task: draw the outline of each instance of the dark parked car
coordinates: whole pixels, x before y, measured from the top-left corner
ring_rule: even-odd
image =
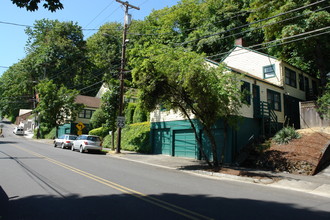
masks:
[[[62,149],[67,148],[71,148],[72,144],[73,144],[73,140],[76,140],[77,136],[75,135],[64,135],[60,136],[61,137],[55,139],[54,142],[54,147],[61,146]]]

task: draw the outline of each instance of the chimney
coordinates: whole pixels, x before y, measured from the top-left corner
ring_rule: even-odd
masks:
[[[240,46],[244,47],[245,46],[243,38],[239,38],[235,40],[235,46]]]

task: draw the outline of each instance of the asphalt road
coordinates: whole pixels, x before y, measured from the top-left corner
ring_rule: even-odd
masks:
[[[55,148],[51,145],[37,142],[13,135],[11,125],[5,125],[5,138],[0,138],[0,185],[6,194],[0,191],[0,219],[222,219],[226,220],[231,219],[306,219],[311,220],[330,219],[330,199],[303,193],[251,184],[214,179],[128,161],[101,154],[86,154]],[[10,198],[7,204],[5,199],[6,195]]]

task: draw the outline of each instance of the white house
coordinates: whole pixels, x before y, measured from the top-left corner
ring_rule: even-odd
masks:
[[[300,128],[299,107],[299,101],[305,101],[316,97],[318,90],[318,80],[314,77],[283,61],[279,60],[274,57],[246,48],[240,45],[236,45],[223,59],[221,62],[225,63],[230,71],[243,75],[243,81],[242,90],[247,90],[250,95],[246,100],[248,104],[243,106],[240,110],[243,119],[240,123],[237,130],[233,128],[227,129],[227,138],[225,154],[226,162],[232,162],[242,148],[248,144],[252,137],[257,138],[273,134],[285,124],[294,126]],[[188,121],[182,116],[172,111],[164,111],[158,110],[151,113],[151,128],[152,144],[154,153],[164,154],[172,156],[189,157],[191,158],[202,159],[196,143],[195,136]],[[220,118],[214,130],[220,152],[221,153],[224,136],[224,128]],[[203,141],[203,147],[210,156],[212,154],[206,137],[200,128],[199,134]],[[206,60],[212,65],[219,65],[219,63],[210,60]]]

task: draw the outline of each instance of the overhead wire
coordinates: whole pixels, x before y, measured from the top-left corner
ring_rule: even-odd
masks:
[[[244,48],[253,48],[258,46],[262,46],[273,43],[280,41],[281,41],[297,37],[300,37],[304,35],[310,34],[316,32],[322,31],[330,28],[330,26],[326,26],[328,27],[325,27],[310,31],[294,35],[271,41],[254,45],[246,47]],[[211,58],[223,55],[228,54],[229,51],[225,52],[224,52],[217,54],[209,56],[207,56],[207,58]]]
[[[315,2],[301,7],[297,8],[284,12],[278,14],[262,19],[246,24],[223,31],[212,34],[206,35],[197,39],[192,40],[181,43],[179,44],[183,45],[197,41],[214,36],[226,33],[242,28],[255,24],[272,19],[290,13],[306,8],[316,4],[322,3],[323,2],[327,0],[320,0],[322,1]],[[322,8],[324,9],[320,9],[313,11],[313,12],[317,11],[319,11],[327,8],[330,7],[330,6],[326,7]],[[300,16],[295,16],[294,18],[302,16],[303,15],[298,15]],[[313,13],[311,12],[304,14],[305,15],[311,13]],[[294,19],[292,18],[287,18],[290,19]],[[273,23],[277,23],[279,22],[275,22]],[[285,21],[287,20],[286,18]]]

